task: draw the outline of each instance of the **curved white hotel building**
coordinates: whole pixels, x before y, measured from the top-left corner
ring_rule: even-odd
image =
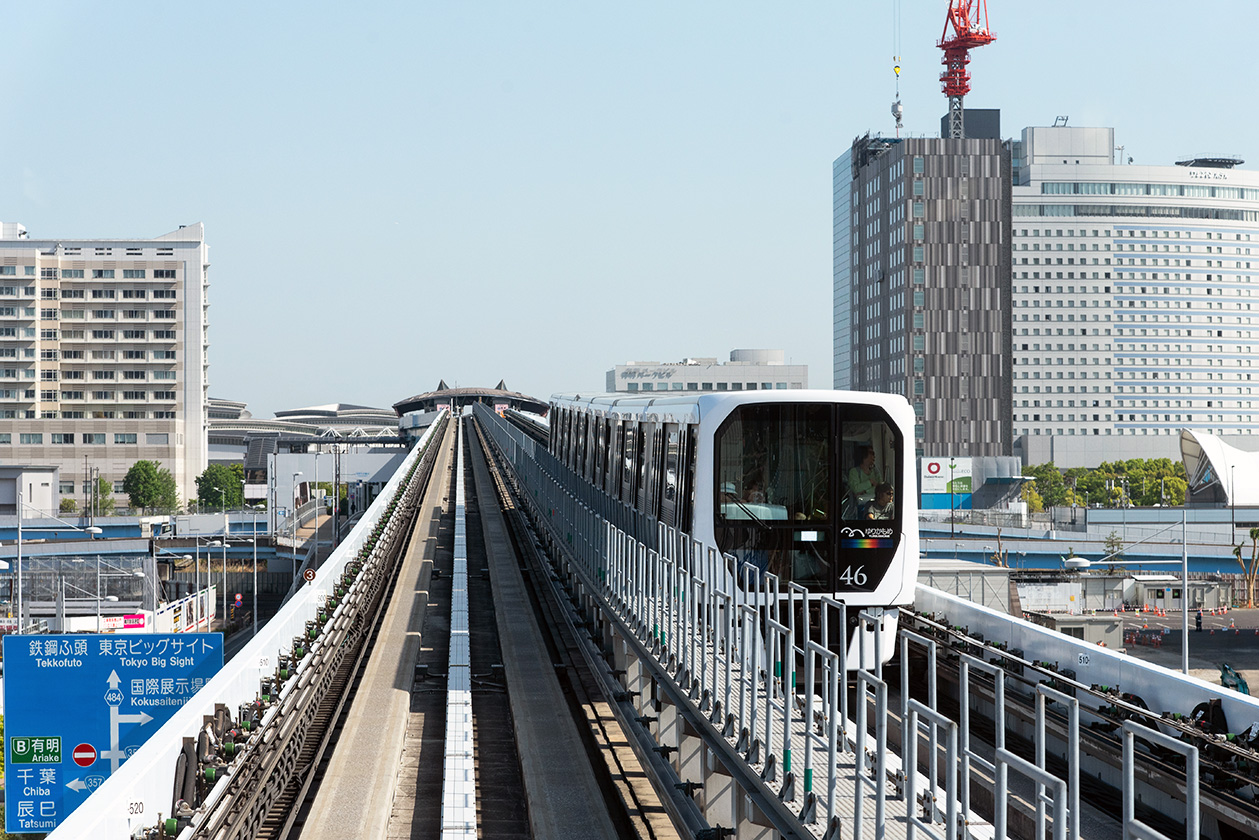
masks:
[[[1032,127],[1010,144],[1014,174],[1012,194],[1013,428],[1016,450],[1029,464],[1052,460],[1064,467],[1132,457],[1179,457],[1178,435],[1183,428],[1218,435],[1247,449],[1259,448],[1259,439],[1235,440],[1259,432],[1253,415],[1259,371],[1254,361],[1259,313],[1259,296],[1253,292],[1259,272],[1259,173],[1233,168],[1242,161],[1227,157],[1199,158],[1168,166],[1117,164],[1113,128]]]

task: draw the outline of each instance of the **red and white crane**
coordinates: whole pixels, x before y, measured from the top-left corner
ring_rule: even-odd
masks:
[[[937,46],[945,52],[941,63],[946,67],[941,76],[942,88],[949,100],[949,138],[960,139],[964,138],[963,98],[970,90],[970,73],[967,67],[970,60],[969,50],[987,45],[997,38],[988,28],[986,0],[951,0],[942,36]]]

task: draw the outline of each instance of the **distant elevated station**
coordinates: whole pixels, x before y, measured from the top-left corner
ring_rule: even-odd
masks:
[[[414,436],[422,433],[444,408],[454,411],[476,404],[482,404],[499,413],[509,409],[545,415],[549,408],[549,403],[522,393],[509,390],[502,379],[494,388],[466,387],[451,387],[442,379],[435,390],[415,395],[395,403],[393,407],[399,419],[400,434]]]

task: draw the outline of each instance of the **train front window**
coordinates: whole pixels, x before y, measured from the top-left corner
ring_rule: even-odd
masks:
[[[841,458],[843,482],[843,498],[841,506],[841,518],[846,522],[899,519],[900,498],[894,481],[899,471],[896,457],[898,442],[893,429],[887,422],[847,420],[841,424]]]
[[[825,585],[830,579],[830,519],[833,515],[831,500],[831,469],[834,436],[831,406],[823,404],[783,403],[740,406],[718,430],[715,442],[716,468],[715,528],[719,548],[746,563],[809,586]]]
[[[831,435],[830,406],[805,404],[747,405],[736,411],[719,432],[716,448],[718,459],[719,517],[729,520],[823,520],[827,518]]]

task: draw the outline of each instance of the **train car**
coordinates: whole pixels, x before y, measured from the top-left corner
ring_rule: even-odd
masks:
[[[903,397],[886,394],[809,390],[679,394],[554,395],[551,400],[549,448],[556,457],[605,493],[745,563],[846,603],[852,621],[858,609],[895,607],[912,603],[919,555],[911,407]],[[890,658],[895,636],[896,612],[891,609],[882,620],[883,649]],[[856,640],[850,638],[850,662]]]

